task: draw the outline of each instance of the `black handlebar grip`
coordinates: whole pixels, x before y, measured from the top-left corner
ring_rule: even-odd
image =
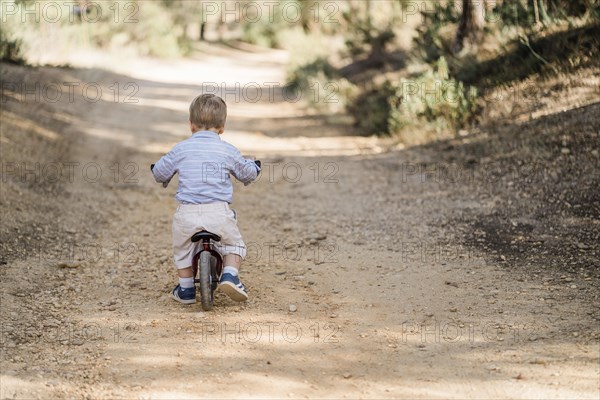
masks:
[[[261,162],[260,160],[256,160],[254,161],[256,165],[260,168],[261,168]]]

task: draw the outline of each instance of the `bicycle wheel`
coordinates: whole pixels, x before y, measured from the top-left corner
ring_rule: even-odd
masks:
[[[213,292],[218,288],[219,275],[217,272],[217,259],[212,254],[210,258],[211,274],[212,279],[211,283],[211,287]]]
[[[204,311],[210,311],[213,306],[213,292],[212,287],[211,267],[210,263],[211,255],[209,251],[203,251],[200,255],[198,262],[201,304]]]

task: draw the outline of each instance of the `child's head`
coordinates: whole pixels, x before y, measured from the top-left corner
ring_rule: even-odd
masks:
[[[201,130],[211,130],[219,133],[223,132],[227,115],[227,107],[223,99],[213,94],[203,94],[196,97],[192,102],[189,109],[190,114],[189,119],[192,131],[195,132]]]

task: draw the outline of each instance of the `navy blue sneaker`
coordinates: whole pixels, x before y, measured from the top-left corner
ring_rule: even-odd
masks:
[[[195,287],[189,288],[183,288],[178,284],[171,293],[171,297],[175,300],[181,303],[186,304],[192,304],[196,302],[196,291]]]
[[[219,289],[226,294],[233,300],[238,302],[242,302],[248,300],[247,290],[241,282],[238,276],[234,276],[228,273],[224,273],[221,278],[219,285]]]

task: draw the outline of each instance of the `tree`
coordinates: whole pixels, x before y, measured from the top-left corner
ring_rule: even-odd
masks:
[[[451,50],[456,54],[460,52],[465,47],[468,42],[473,44],[480,42],[483,36],[483,30],[485,23],[485,6],[486,0],[462,0],[462,12],[454,42]]]

